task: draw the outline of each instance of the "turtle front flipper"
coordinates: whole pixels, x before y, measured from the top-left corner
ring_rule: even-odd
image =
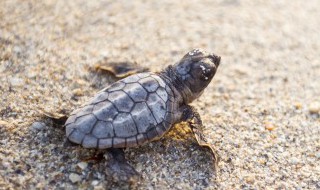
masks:
[[[199,145],[210,149],[213,155],[214,163],[214,167],[215,173],[218,167],[218,165],[219,159],[220,159],[218,154],[214,147],[214,146],[207,142],[207,140],[203,134],[202,127],[204,126],[198,126],[200,125],[190,123],[190,125],[197,141]]]
[[[204,125],[203,127],[202,121],[200,115],[196,110],[194,107],[187,105],[183,107],[182,116],[182,121],[186,121],[190,126],[197,141],[200,146],[205,147],[210,149],[213,155],[214,163],[214,167],[215,173],[218,167],[219,157],[219,156],[214,146],[207,142],[207,138],[203,135],[203,131]]]

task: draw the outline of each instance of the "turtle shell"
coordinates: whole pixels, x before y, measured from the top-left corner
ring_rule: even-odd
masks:
[[[70,141],[81,145],[87,148],[93,148],[104,149],[113,147],[120,148],[137,146],[155,139],[162,136],[175,123],[173,114],[176,107],[172,90],[169,85],[166,84],[164,80],[154,73],[139,73],[121,80],[102,90],[85,105],[71,113],[71,115],[65,123],[67,136]]]

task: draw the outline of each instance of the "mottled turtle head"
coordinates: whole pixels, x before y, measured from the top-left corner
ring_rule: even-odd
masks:
[[[215,74],[219,65],[221,58],[211,53],[208,53],[202,50],[198,49],[194,49],[188,53],[177,63],[172,67],[180,80],[188,89],[183,89],[182,95],[184,99],[185,103],[189,103],[200,96],[204,90],[208,85],[211,81]]]

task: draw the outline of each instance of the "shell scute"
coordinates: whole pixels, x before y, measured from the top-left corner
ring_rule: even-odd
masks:
[[[99,120],[104,121],[112,121],[114,117],[118,114],[118,110],[114,107],[112,103],[108,101],[104,101],[99,103],[94,106],[93,113]]]
[[[109,93],[104,91],[100,91],[96,96],[89,100],[89,104],[93,105],[94,104],[98,104],[96,103],[102,102],[108,99]]]
[[[158,88],[156,92],[159,97],[165,102],[169,101],[168,100],[168,94],[165,89],[166,88],[161,87],[159,88]]]
[[[114,139],[113,137],[113,147],[116,148],[122,148],[126,147],[126,142],[125,138],[119,138],[115,137]]]
[[[70,134],[67,134],[69,140],[75,143],[80,144],[81,144],[82,141],[85,136],[85,134],[77,129],[76,127],[75,130],[74,128]]]
[[[118,111],[123,112],[130,112],[134,104],[134,102],[132,100],[125,92],[121,91],[116,91],[109,94],[109,101],[113,103],[113,104],[117,109]]]
[[[76,128],[85,134],[89,134],[92,130],[94,126],[97,121],[96,117],[94,115],[90,114],[91,115],[87,115],[79,117],[76,120],[75,125],[79,127]]]
[[[123,90],[128,94],[131,98],[132,99],[136,102],[141,102],[146,100],[148,93],[139,83],[129,83],[131,84],[127,84]]]
[[[107,92],[111,92],[118,91],[124,88],[125,87],[125,83],[121,81],[117,81],[119,82],[114,83],[110,86],[105,89]]]
[[[111,148],[113,144],[113,139],[111,138],[107,138],[105,139],[99,139],[98,144],[98,148],[101,149]]]
[[[136,138],[137,137],[128,137],[130,138],[126,138],[126,147],[133,147],[138,145]]]
[[[130,83],[134,83],[140,80],[141,78],[137,75],[132,75],[130,76],[125,78],[121,81],[127,84]]]
[[[145,134],[139,134],[136,136],[138,145],[141,145],[145,143],[148,139],[147,135]]]
[[[147,104],[156,120],[158,124],[162,122],[164,119],[167,107],[165,103],[156,93],[153,93],[149,95],[147,102]]]
[[[154,138],[159,137],[159,135],[157,131],[155,126],[151,128],[147,131],[147,136],[149,140],[153,140]]]
[[[92,105],[88,105],[84,106],[81,110],[76,113],[76,116],[79,117],[86,115],[91,114],[94,106]]]
[[[98,121],[94,127],[93,132],[92,130],[92,135],[93,135],[98,138],[100,139],[103,138],[110,138],[114,137],[114,133],[112,124],[111,122],[99,121]]]
[[[149,110],[147,104],[144,102],[140,102],[142,103],[137,103],[131,112],[132,118],[133,118],[136,125],[139,133],[144,133],[147,131],[147,127],[151,125],[157,125],[157,123],[155,119],[152,114],[151,110]]]
[[[158,89],[159,85],[158,81],[156,80],[152,77],[147,77],[145,78],[144,78],[140,80],[139,81],[140,84],[150,93],[150,92],[154,92]]]
[[[113,125],[115,132],[115,136],[119,137],[123,137],[123,138],[132,136],[136,136],[138,133],[134,122],[130,114],[128,113],[119,113],[116,117],[114,121],[113,120]]]
[[[82,142],[82,146],[86,148],[95,148],[97,147],[98,139],[95,137],[91,135],[86,135],[83,140]]]

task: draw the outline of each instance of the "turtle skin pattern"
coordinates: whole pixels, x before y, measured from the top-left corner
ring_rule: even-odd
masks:
[[[99,149],[114,148],[120,148],[137,146],[161,137],[166,132],[167,132],[174,123],[174,109],[179,106],[175,104],[173,90],[164,80],[154,73],[139,73],[121,80],[102,90],[87,103],[80,108],[72,112],[66,123],[66,135],[70,141],[81,145],[86,148],[95,148]]]

